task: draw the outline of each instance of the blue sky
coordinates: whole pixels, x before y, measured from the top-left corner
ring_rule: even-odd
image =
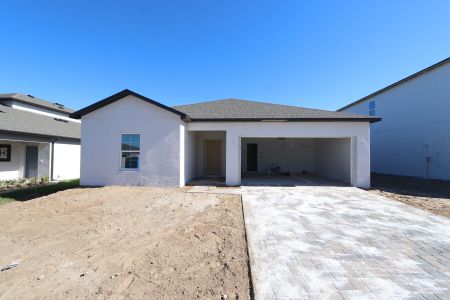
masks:
[[[127,88],[168,105],[173,105],[231,97],[334,110],[449,56],[450,52],[450,1],[261,1],[213,1],[209,0],[157,1],[41,1],[1,0],[0,5],[0,35],[3,43],[0,49],[0,93],[21,92],[64,104],[78,109]]]

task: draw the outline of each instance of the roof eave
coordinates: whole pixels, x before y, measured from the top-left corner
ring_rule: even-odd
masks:
[[[376,122],[381,121],[382,118],[378,117],[370,117],[366,118],[192,118],[191,121],[194,122],[368,122],[372,123]]]
[[[447,58],[424,69],[400,80],[381,89],[364,97],[349,104],[337,110],[339,112],[351,107],[364,101],[393,88],[421,75],[428,72],[449,62],[450,62],[450,57]]]
[[[37,107],[56,112],[63,113],[70,116],[71,112],[50,107],[47,106],[29,102],[15,97],[10,97],[8,98],[0,98],[0,102],[7,101],[14,101],[26,104],[32,106]]]
[[[40,137],[45,138],[56,138],[56,139],[60,138],[74,140],[79,141],[82,139],[79,137],[65,136],[59,135],[43,134],[28,132],[18,131],[10,130],[6,130],[0,129],[0,132],[9,134],[24,135]]]

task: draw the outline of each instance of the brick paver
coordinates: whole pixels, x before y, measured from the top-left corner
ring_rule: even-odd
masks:
[[[247,186],[242,188],[245,219],[249,245],[253,283],[256,299],[450,299],[450,220],[356,188],[327,186],[266,187]]]

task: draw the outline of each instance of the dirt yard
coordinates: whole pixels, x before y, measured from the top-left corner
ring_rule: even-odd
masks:
[[[186,193],[187,189],[164,189],[140,187],[106,187],[67,190],[26,202],[13,202],[0,206],[0,268],[17,261],[16,267],[0,272],[0,298],[117,298],[180,299],[204,298],[209,299],[247,299],[249,291],[248,262],[240,198],[236,195]]]
[[[426,180],[402,176],[385,175],[377,174],[372,174],[372,186],[371,191],[391,199],[403,202],[410,205],[450,218],[450,181],[436,180]]]

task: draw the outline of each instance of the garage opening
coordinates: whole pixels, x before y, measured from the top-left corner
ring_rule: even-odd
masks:
[[[241,143],[241,172],[242,184],[280,183],[281,184],[285,183],[294,185],[304,183],[316,184],[320,183],[338,185],[348,185],[351,181],[351,138],[242,138]]]

